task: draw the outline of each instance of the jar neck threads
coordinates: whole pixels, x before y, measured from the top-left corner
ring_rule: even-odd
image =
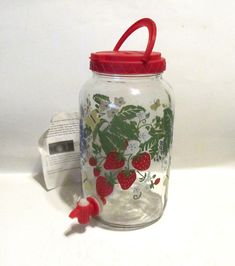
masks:
[[[127,74],[129,75],[111,74],[102,73],[94,72],[93,70],[93,77],[98,79],[109,80],[116,81],[114,80],[126,82],[129,81],[149,81],[157,79],[161,79],[162,77],[162,73],[156,74],[145,74],[133,75]]]

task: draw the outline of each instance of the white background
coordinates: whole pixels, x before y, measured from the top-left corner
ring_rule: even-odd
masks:
[[[202,0],[135,1],[57,0],[0,0],[0,79],[1,83],[0,106],[0,137],[1,141],[0,160],[1,171],[10,172],[38,172],[38,160],[37,141],[42,132],[47,129],[50,118],[54,112],[78,110],[77,97],[79,89],[90,76],[88,56],[93,51],[112,49],[120,36],[135,20],[145,17],[150,17],[157,22],[158,32],[155,50],[160,51],[167,60],[167,70],[163,76],[172,85],[176,96],[176,113],[173,163],[175,167],[210,165],[232,162],[235,156],[235,114],[235,77],[234,73],[235,65],[235,20],[234,15],[235,5],[234,1]],[[134,34],[123,48],[136,49],[144,49],[147,41],[147,30],[143,28]]]
[[[218,186],[216,190],[204,188],[200,207],[204,208],[201,214],[198,208],[195,214],[196,220],[191,217],[188,222],[198,221],[198,217],[204,217],[205,225],[202,221],[195,226],[195,231],[183,230],[184,223],[177,221],[181,233],[173,236],[184,239],[190,231],[188,241],[196,241],[193,246],[181,242],[180,247],[187,250],[185,255],[174,252],[174,246],[178,252],[177,241],[170,245],[172,251],[161,256],[161,265],[174,265],[234,265],[230,242],[221,245],[229,253],[225,256],[219,254],[219,248],[214,250],[218,257],[213,257],[213,245],[227,240],[229,235],[235,237],[233,220],[235,204],[234,196],[228,197],[226,186],[229,188],[234,187],[235,145],[235,54],[235,2],[231,0],[220,1],[216,0],[144,0],[140,1],[126,0],[113,1],[109,0],[0,0],[0,139],[1,143],[0,154],[0,173],[15,174],[8,178],[4,174],[1,180],[2,191],[0,195],[2,208],[0,214],[5,215],[3,231],[9,233],[7,241],[1,239],[0,245],[0,263],[2,257],[5,265],[17,265],[9,253],[14,239],[20,239],[19,245],[13,246],[22,254],[20,241],[25,242],[24,235],[30,235],[42,225],[41,232],[50,244],[45,250],[33,251],[27,256],[16,257],[19,265],[30,265],[31,260],[38,261],[40,265],[46,265],[46,258],[49,257],[50,265],[53,265],[52,250],[56,249],[56,243],[62,243],[59,250],[63,253],[63,248],[69,258],[71,252],[72,265],[86,265],[83,255],[75,252],[88,240],[84,234],[81,242],[73,242],[57,239],[52,243],[49,236],[61,234],[59,227],[51,233],[51,228],[44,220],[33,213],[34,207],[28,203],[28,198],[19,203],[23,197],[15,198],[11,193],[11,185],[16,183],[13,179],[17,177],[17,186],[22,187],[22,191],[27,188],[26,194],[34,198],[33,191],[42,197],[41,187],[35,187],[37,183],[29,184],[34,187],[30,189],[26,179],[26,173],[35,176],[40,170],[40,164],[37,143],[39,136],[47,129],[51,115],[60,111],[77,111],[78,91],[90,75],[88,59],[90,52],[112,49],[120,36],[135,21],[143,17],[149,17],[156,21],[158,28],[158,33],[155,50],[160,51],[167,61],[167,70],[164,74],[165,79],[172,85],[176,98],[176,113],[173,158],[173,168],[172,177],[182,169],[196,167],[206,167],[206,169],[226,169],[213,177],[215,170],[203,176],[195,176],[194,170],[183,171],[181,175],[193,181],[187,183],[187,190],[194,191],[195,178],[206,178],[208,186],[214,181]],[[144,49],[147,41],[147,29],[141,29],[130,37],[123,49]],[[24,218],[19,225],[23,231],[19,234],[17,230],[17,221],[8,208],[14,208],[16,200],[18,209],[26,204]],[[201,259],[193,248],[199,247],[210,225],[217,220],[217,215],[223,218],[211,230],[203,248],[208,248],[208,253],[199,248]],[[149,229],[147,242],[152,235],[152,244],[159,239],[163,240],[168,227],[166,225],[159,237],[157,230]],[[208,204],[202,206],[207,197],[211,204],[218,204],[219,211],[211,218]],[[110,257],[128,256],[128,252],[117,246]],[[165,218],[166,224],[170,227],[173,217],[177,216],[177,205],[171,205],[175,212]],[[151,252],[145,265],[153,265],[159,256],[156,249],[156,258]],[[61,254],[54,265],[66,265]],[[140,233],[139,246],[135,245],[137,250],[149,242],[140,243],[144,233]],[[8,187],[12,202],[5,206],[8,200],[6,193]],[[32,224],[28,227],[26,218],[35,216]],[[187,198],[188,206],[195,203],[196,198]],[[163,246],[156,244],[163,251],[169,247],[163,241]],[[175,199],[185,191],[176,189]],[[29,243],[21,246],[28,248],[34,240],[30,236]],[[46,214],[51,218],[53,208],[48,208]],[[115,241],[115,235],[104,238],[108,241]],[[95,265],[93,256],[88,265]],[[223,178],[223,189],[218,187]],[[180,215],[186,215],[185,210],[181,209]],[[222,224],[228,223],[227,229],[223,229]],[[40,208],[39,200],[35,205]],[[34,248],[40,248],[38,242]],[[103,243],[103,248],[110,248]],[[148,250],[143,251],[148,257]],[[169,260],[172,254],[174,261]],[[39,242],[43,239],[35,237]],[[107,231],[100,231],[105,235]],[[138,235],[134,235],[134,242]],[[7,180],[12,183],[6,184]],[[129,258],[135,260],[133,256]]]

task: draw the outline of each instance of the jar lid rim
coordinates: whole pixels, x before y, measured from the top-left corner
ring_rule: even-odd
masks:
[[[90,58],[90,70],[102,73],[119,74],[142,74],[161,73],[166,69],[166,65],[165,58],[162,57],[160,52],[153,52],[151,53],[147,62],[143,60],[144,51],[139,51],[126,50],[122,51],[102,51],[91,53]]]

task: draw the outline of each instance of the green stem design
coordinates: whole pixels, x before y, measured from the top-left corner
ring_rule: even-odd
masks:
[[[102,164],[105,159],[105,157],[100,157],[101,159],[97,165],[98,168],[101,164]]]
[[[127,166],[128,172],[130,169],[130,160],[132,156],[132,154],[130,154],[127,161]]]
[[[137,173],[142,176],[142,178],[138,180],[141,182],[143,182],[146,178],[146,172],[144,175],[142,174],[137,170]]]
[[[123,156],[126,156],[124,157],[128,156],[132,156],[132,154],[123,154]]]
[[[141,121],[140,119],[137,125],[138,130],[140,127],[144,126],[145,125],[140,126],[141,122],[142,124],[144,120],[146,123],[146,119],[142,119]]]
[[[139,127],[137,128],[139,129],[143,127],[149,126],[153,128],[152,124],[144,124]]]

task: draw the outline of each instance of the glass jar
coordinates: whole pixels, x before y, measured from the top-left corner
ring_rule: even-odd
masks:
[[[171,87],[162,79],[162,73],[165,69],[165,60],[160,53],[152,52],[156,34],[156,25],[151,19],[142,19],[133,24],[124,34],[112,52],[98,52],[91,55],[91,69],[93,73],[92,77],[85,85],[80,92],[79,100],[80,104],[80,135],[81,167],[84,198],[95,199],[99,210],[93,215],[107,226],[123,228],[136,228],[148,225],[159,219],[163,213],[166,204],[171,156],[170,156],[173,128],[174,105]],[[133,31],[145,25],[149,31],[149,42],[145,52],[123,51],[118,51],[122,43]],[[82,206],[88,206],[90,201],[83,201]]]

